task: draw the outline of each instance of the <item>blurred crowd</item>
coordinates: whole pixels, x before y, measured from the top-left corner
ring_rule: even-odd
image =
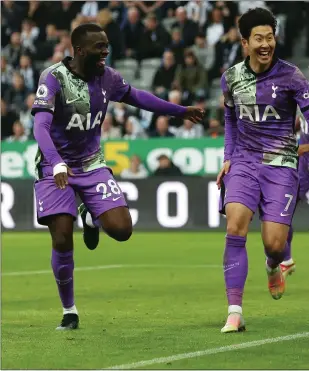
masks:
[[[72,55],[70,32],[79,25],[86,22],[96,22],[102,26],[110,41],[109,65],[116,68],[123,61],[134,60],[131,85],[138,87],[142,79],[141,72],[146,60],[158,61],[150,83],[147,89],[162,98],[174,103],[188,105],[198,105],[206,110],[205,120],[197,124],[185,120],[160,116],[119,103],[110,104],[109,109],[102,127],[102,140],[121,138],[130,139],[142,138],[175,137],[185,138],[216,137],[224,134],[223,98],[218,93],[220,76],[226,69],[244,59],[246,55],[241,45],[237,25],[238,16],[252,7],[261,6],[270,8],[278,18],[279,24],[277,35],[277,53],[280,58],[291,58],[293,51],[293,44],[305,26],[309,31],[307,23],[309,12],[308,2],[232,1],[206,1],[193,0],[185,1],[1,1],[1,124],[2,140],[22,142],[33,138],[33,119],[31,111],[39,76],[42,70],[62,60],[65,56]],[[306,55],[309,56],[308,36]]]

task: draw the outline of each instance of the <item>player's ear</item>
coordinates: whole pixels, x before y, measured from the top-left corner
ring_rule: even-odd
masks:
[[[84,52],[82,48],[79,46],[76,47],[76,51],[80,56],[84,56]]]
[[[241,42],[243,47],[246,48],[248,45],[248,40],[244,39],[246,38],[241,38]]]

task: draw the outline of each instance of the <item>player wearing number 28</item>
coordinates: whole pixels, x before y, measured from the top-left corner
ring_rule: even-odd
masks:
[[[280,264],[285,260],[285,255],[289,255],[288,234],[296,204],[299,185],[297,143],[294,126],[297,104],[308,122],[309,118],[309,83],[297,67],[274,56],[276,21],[272,13],[265,9],[255,8],[243,14],[239,20],[239,28],[242,38],[243,47],[247,49],[248,55],[246,60],[228,69],[221,78],[221,84],[225,100],[225,142],[224,165],[216,180],[221,192],[220,211],[227,215],[227,230],[224,257],[224,273],[228,303],[228,318],[226,324],[221,331],[225,333],[245,330],[242,309],[242,299],[248,268],[246,241],[249,225],[254,213],[259,209],[263,242],[266,255],[266,269],[270,294],[275,299],[280,299],[284,292],[285,282]]]
[[[48,226],[52,240],[52,256],[51,263],[63,308],[63,319],[57,329],[74,329],[78,327],[79,319],[74,300],[73,281],[74,262],[73,257],[73,223],[77,216],[75,193],[83,200],[80,210],[84,226],[84,241],[89,249],[94,249],[99,241],[99,226],[103,227],[106,234],[118,241],[125,241],[130,238],[132,231],[132,222],[123,193],[114,179],[111,171],[106,165],[100,144],[101,128],[107,109],[109,101],[122,102],[163,115],[179,116],[197,122],[203,118],[203,110],[193,107],[185,107],[169,103],[158,98],[147,92],[133,88],[112,68],[105,66],[105,60],[108,55],[108,40],[106,35],[97,24],[83,24],[72,31],[71,40],[74,51],[74,58],[69,57],[45,70],[41,75],[32,112],[35,116],[34,132],[39,148],[36,160],[37,179],[35,185],[38,222]]]

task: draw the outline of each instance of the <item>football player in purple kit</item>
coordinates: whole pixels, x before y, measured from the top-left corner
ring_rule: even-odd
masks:
[[[228,320],[220,332],[227,333],[245,330],[242,308],[242,298],[248,271],[248,264],[246,242],[249,225],[254,214],[259,208],[262,238],[266,255],[266,268],[268,279],[268,286],[271,296],[275,299],[280,299],[284,292],[285,283],[280,264],[285,259],[287,237],[296,205],[299,182],[298,167],[297,142],[294,127],[297,104],[308,121],[309,117],[309,101],[308,97],[309,83],[297,67],[274,56],[276,44],[275,35],[277,22],[272,13],[265,9],[257,8],[249,10],[240,17],[239,24],[243,47],[247,49],[248,55],[246,60],[228,69],[221,78],[221,84],[225,100],[225,138],[224,165],[217,177],[218,188],[221,188],[220,212],[227,215],[227,230],[224,257],[224,273],[228,306]]]
[[[34,116],[34,133],[39,149],[36,158],[37,179],[34,184],[37,207],[37,217],[40,224],[48,226],[52,240],[52,254],[51,263],[63,308],[63,319],[57,329],[78,329],[79,319],[74,300],[73,281],[74,262],[73,257],[73,223],[77,216],[75,193],[79,194],[85,206],[81,212],[84,225],[84,239],[89,248],[94,249],[98,243],[97,226],[101,224],[106,234],[118,241],[127,241],[132,233],[132,222],[125,198],[106,163],[100,146],[101,126],[104,119],[109,101],[122,102],[163,115],[179,116],[198,123],[203,117],[204,111],[195,107],[184,107],[166,102],[147,92],[135,89],[125,82],[121,75],[112,68],[105,66],[105,61],[108,54],[108,39],[102,28],[95,24],[83,24],[72,31],[71,39],[75,58],[69,57],[43,71],[41,75],[32,112]],[[91,217],[86,220],[88,210]],[[92,221],[96,227],[91,229]]]

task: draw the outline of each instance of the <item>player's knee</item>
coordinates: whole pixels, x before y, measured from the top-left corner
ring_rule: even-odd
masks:
[[[269,255],[274,254],[280,253],[284,251],[286,241],[274,236],[275,237],[270,237],[265,241],[264,242],[264,246]]]
[[[247,235],[248,231],[248,229],[246,225],[243,225],[243,223],[240,223],[236,221],[230,220],[232,221],[228,221],[227,226],[227,234],[229,235],[240,236],[244,237]]]
[[[52,239],[53,241],[53,247],[56,251],[63,252],[69,251],[73,249],[73,241],[72,234],[60,231],[58,232],[57,232],[55,236],[54,235]]]
[[[118,226],[117,229],[115,229],[109,232],[110,236],[116,240],[120,242],[124,242],[130,239],[130,238],[132,234],[132,226],[128,225],[127,226],[123,225],[125,226]]]

